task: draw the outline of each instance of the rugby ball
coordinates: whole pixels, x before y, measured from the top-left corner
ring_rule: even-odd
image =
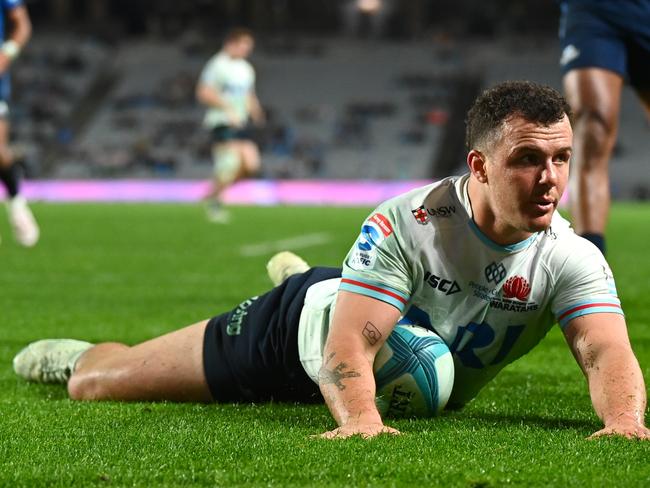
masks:
[[[454,367],[452,354],[443,340],[435,333],[419,326],[398,323],[376,356],[373,367],[376,385],[376,404],[382,417],[431,417],[436,415],[445,407],[452,390],[454,379]]]

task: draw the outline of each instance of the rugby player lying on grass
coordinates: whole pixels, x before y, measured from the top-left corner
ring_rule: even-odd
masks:
[[[454,356],[455,380],[448,407],[461,408],[505,366],[531,350],[555,323],[559,324],[574,355],[586,377],[594,409],[605,425],[592,436],[617,435],[647,439],[650,433],[644,424],[646,393],[642,373],[629,343],[626,325],[609,266],[595,246],[575,234],[555,210],[567,183],[572,141],[569,106],[557,91],[528,82],[505,82],[481,94],[467,115],[468,174],[422,187],[381,204],[368,218],[341,269],[309,268],[300,258],[285,252],[270,261],[270,273],[277,286],[267,294],[244,301],[232,311],[131,347],[120,343],[93,344],[71,340],[45,340],[31,344],[14,358],[14,370],[28,380],[66,383],[70,397],[79,400],[161,400],[207,402],[286,401],[314,402],[324,399],[339,427],[321,435],[326,438],[399,433],[384,423],[375,404],[374,357],[402,315],[436,332],[449,346]]]

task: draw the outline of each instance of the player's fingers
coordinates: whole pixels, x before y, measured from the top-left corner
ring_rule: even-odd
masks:
[[[591,440],[597,439],[601,437],[606,437],[621,436],[630,439],[646,440],[650,440],[650,429],[643,427],[645,428],[640,428],[628,430],[619,430],[611,428],[605,428],[598,431],[593,434],[586,439]]]
[[[361,437],[365,439],[373,438],[374,437],[385,434],[390,435],[401,435],[401,433],[396,429],[386,426],[382,426],[381,428],[375,429],[370,430],[365,432],[360,432]]]
[[[386,427],[384,431],[386,433],[393,435],[401,435],[401,432],[398,430],[394,428],[388,427]]]
[[[603,435],[602,431],[598,431],[594,433],[587,437],[588,440],[592,440],[597,438],[603,436]]]
[[[401,432],[394,428],[386,426],[385,425],[382,429],[377,432],[377,434],[382,434],[397,435],[401,435]]]
[[[320,434],[315,434],[310,436],[310,438],[315,439],[327,439],[344,438],[349,436],[344,434],[343,434],[340,429],[341,428],[339,428]]]
[[[369,439],[382,434],[395,435],[401,435],[401,432],[391,427],[385,426],[378,428],[371,428],[364,430],[351,430],[339,428],[320,434],[310,436],[311,438],[332,439],[341,439],[348,438],[352,436],[359,436],[365,439]]]
[[[641,440],[650,440],[650,429],[644,427],[633,432],[630,438]]]

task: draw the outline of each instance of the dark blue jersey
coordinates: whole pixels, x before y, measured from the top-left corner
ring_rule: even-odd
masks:
[[[650,0],[560,0],[561,9],[564,16],[570,13],[578,13],[589,12],[594,15],[604,18],[610,18],[613,24],[625,31],[636,33],[643,33],[650,35]]]

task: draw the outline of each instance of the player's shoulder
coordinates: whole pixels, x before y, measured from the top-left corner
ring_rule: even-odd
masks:
[[[388,200],[387,203],[396,202],[394,203],[407,201],[412,203],[421,202],[428,202],[445,197],[454,191],[456,181],[460,179],[460,176],[451,176],[407,191]]]
[[[380,206],[379,210],[387,213],[395,220],[403,225],[416,229],[423,228],[433,221],[444,222],[459,217],[465,222],[467,218],[459,191],[463,177],[452,176],[424,186],[413,189],[389,200]]]
[[[574,253],[579,255],[584,253],[591,254],[592,251],[597,249],[592,243],[580,236],[575,232],[569,221],[556,211],[552,219],[551,225],[546,233],[550,237],[552,242],[554,242],[557,249],[566,253]]]
[[[455,217],[457,212],[461,213],[461,205],[455,196],[457,177],[451,177],[413,189],[383,202],[366,218],[361,227],[360,241],[356,245],[363,256],[357,258],[364,269],[369,267],[374,258],[370,253],[376,253],[376,248],[381,247],[385,253],[410,254],[429,241],[429,237],[438,230],[433,221],[440,220],[448,220]]]
[[[225,51],[219,51],[212,56],[209,62],[215,64],[223,65],[228,64],[231,60],[231,58],[229,57]]]
[[[204,71],[214,71],[221,68],[227,61],[222,51],[219,51],[211,56],[206,62],[204,66]]]
[[[591,242],[575,233],[569,222],[556,211],[551,226],[544,232],[542,240],[542,251],[546,256],[545,262],[556,271],[564,269],[587,268],[592,267],[600,269],[603,265],[607,265],[605,258],[596,246]]]

